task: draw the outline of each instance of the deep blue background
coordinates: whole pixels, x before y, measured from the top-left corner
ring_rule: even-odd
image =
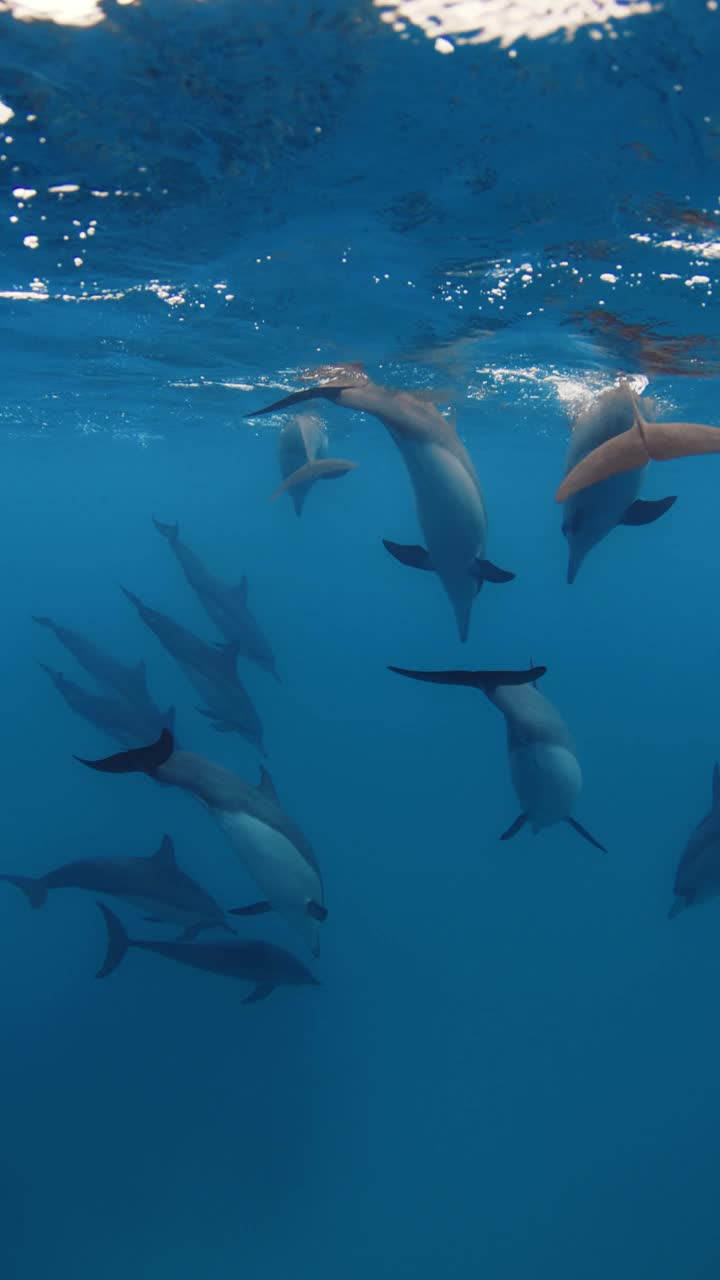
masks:
[[[265,724],[270,770],[283,803],[310,837],[325,873],[329,906],[317,989],[286,990],[247,1010],[243,988],[133,952],[107,984],[92,981],[104,951],[104,927],[89,898],[55,894],[38,914],[8,885],[0,897],[2,988],[0,1266],[8,1280],[198,1280],[484,1275],[500,1280],[711,1279],[720,1266],[717,1190],[720,947],[716,904],[667,922],[675,863],[689,831],[707,810],[718,739],[717,465],[713,459],[655,466],[644,496],[680,495],[673,511],[654,527],[615,530],[568,588],[556,489],[573,405],[620,374],[646,374],[662,414],[717,423],[716,183],[717,15],[691,2],[615,24],[617,39],[520,41],[515,60],[493,43],[440,56],[419,32],[401,41],[368,6],[109,5],[107,22],[85,31],[0,17],[0,98],[13,109],[5,186],[0,258],[3,292],[48,294],[44,300],[0,299],[3,366],[0,508],[5,640],[0,679],[4,747],[1,870],[31,874],[89,853],[150,853],[168,830],[181,862],[229,905],[257,895],[209,818],[185,797],[134,778],[90,776],[71,759],[114,749],[61,704],[36,660],[85,679],[29,615],[47,612],[133,662],[145,655],[156,701],[176,704],[183,742],[256,779],[258,756],[238,738],[218,736],[192,709],[197,698],[120,595],[120,582],[211,638],[213,633],[150,518],[180,521],[182,537],[230,582],[248,573],[251,605],[274,643],[283,685],[253,667],[242,671]],[[357,459],[357,471],[311,494],[300,522],[286,498],[274,506],[276,419],[244,424],[241,414],[297,384],[301,369],[331,358],[362,358],[381,382],[446,387],[488,497],[491,559],[518,573],[513,585],[484,588],[464,647],[438,583],[391,561],[380,539],[417,540],[411,491],[398,454],[378,422],[327,408],[334,452]],[[480,695],[398,681],[384,666],[522,666],[531,658],[549,667],[542,686],[573,727],[585,778],[577,815],[610,849],[602,856],[564,827],[498,844],[515,813],[500,717]],[[243,927],[302,951],[283,923],[260,918]],[[46,189],[64,181],[81,187],[61,200]],[[15,185],[39,192],[18,211]]]

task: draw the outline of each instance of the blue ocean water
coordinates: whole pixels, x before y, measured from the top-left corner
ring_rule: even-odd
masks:
[[[573,417],[622,376],[656,402],[658,417],[719,424],[720,325],[714,296],[720,250],[717,4],[698,0],[448,4],[160,0],[122,4],[0,2],[2,443],[4,812],[0,874],[35,876],[78,857],[150,854],[171,833],[179,862],[227,907],[262,897],[208,814],[176,789],[85,771],[75,760],[121,749],[62,703],[38,662],[91,689],[93,683],[32,615],[48,615],[130,664],[144,659],[158,706],[175,706],[181,744],[256,783],[262,758],[251,744],[197,715],[198,695],[121,594],[121,584],[211,641],[220,639],[151,520],[171,522],[212,571],[233,584],[247,574],[250,606],[273,644],[282,683],[242,660],[238,669],[263,721],[268,768],[283,806],[309,837],[323,870],[328,910],[318,961],[273,913],[234,921],[242,937],[267,939],[303,958],[323,986],[282,989],[246,1008],[247,986],[131,950],[115,974],[97,982],[107,931],[89,893],[52,893],[38,912],[10,885],[0,885],[3,1010],[0,1270],[6,1280],[202,1280],[483,1275],[496,1280],[711,1280],[720,1270],[717,1214],[719,905],[711,902],[668,922],[675,868],[689,833],[709,809],[718,738],[717,459],[697,457],[650,466],[642,496],[679,498],[657,525],[613,530],[568,587],[561,510],[554,502]],[[249,421],[244,415],[300,387],[314,366],[360,361],[376,383],[433,394],[456,421],[482,482],[490,520],[488,555],[517,579],[482,588],[464,646],[438,580],[392,561],[381,540],[419,541],[413,494],[399,452],[377,419],[318,402],[334,454],[358,462],[349,476],[311,491],[301,520],[277,488],[280,415]],[[584,778],[575,814],[609,850],[593,850],[565,824],[498,842],[517,813],[501,716],[475,691],[402,682],[385,668],[520,668],[547,664],[541,687],[572,727]],[[177,936],[114,903],[132,938]]]

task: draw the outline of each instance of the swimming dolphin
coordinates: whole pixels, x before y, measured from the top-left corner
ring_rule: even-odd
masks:
[[[570,814],[582,786],[582,776],[572,737],[566,724],[549,700],[538,691],[534,682],[545,673],[546,667],[532,667],[526,671],[416,671],[390,666],[391,671],[420,681],[466,686],[482,691],[506,719],[507,744],[512,781],[521,805],[521,813],[500,838],[506,840],[512,837],[529,821],[534,832],[563,820],[591,844],[605,852],[605,848]]]
[[[123,745],[132,746],[146,741],[165,727],[174,730],[175,707],[169,707],[166,712],[152,715],[121,698],[111,698],[91,693],[78,684],[66,678],[61,672],[39,663],[67,704],[75,713]]]
[[[279,679],[271,646],[248,607],[248,581],[244,575],[237,585],[230,585],[210,573],[195,552],[179,539],[179,524],[164,524],[154,519],[154,526],[167,540],[190,585],[213,622],[239,655],[263,668]]]
[[[144,914],[152,922],[168,922],[185,926],[183,941],[193,938],[203,929],[218,928],[234,933],[226,922],[222,908],[200,885],[177,866],[172,839],[165,834],[158,850],[149,857],[112,856],[88,858],[69,863],[40,877],[0,874],[0,881],[13,884],[24,892],[33,908],[42,908],[51,889],[78,889],[117,898]]]
[[[571,496],[565,504],[562,530],[569,544],[568,582],[573,583],[588,552],[618,525],[644,526],[658,519],[676,502],[674,496],[652,501],[642,501],[638,497],[645,471],[644,464],[636,468],[608,478]],[[624,383],[601,393],[588,410],[580,415],[575,423],[566,461],[566,474],[573,470],[581,460],[602,444],[629,430],[633,424],[635,412],[635,396],[628,384]]]
[[[283,948],[261,941],[245,941],[238,939],[211,943],[186,941],[167,942],[131,939],[117,916],[104,905],[98,902],[108,930],[108,945],[104,962],[96,977],[103,978],[112,973],[124,958],[129,948],[152,952],[177,962],[215,974],[236,978],[253,984],[253,989],[241,1003],[250,1004],[269,996],[276,986],[321,985],[301,961]]]
[[[452,423],[443,417],[433,403],[417,394],[393,390],[375,385],[363,375],[354,372],[351,379],[315,386],[293,394],[247,416],[254,417],[293,406],[308,399],[323,397],[340,406],[375,415],[389,431],[405,462],[415,494],[418,517],[428,547],[408,546],[383,540],[388,551],[404,565],[436,572],[455,611],[460,640],[467,641],[472,604],[484,582],[509,582],[514,576],[485,559],[488,525],[485,504],[475,468]]]
[[[644,466],[651,460],[660,461],[720,452],[720,430],[716,427],[686,422],[657,423],[647,421],[643,416],[637,395],[628,384],[624,384],[628,396],[632,399],[633,419],[628,429],[607,439],[578,460],[568,471],[555,496],[555,502],[566,502],[569,498],[590,486]]]
[[[99,760],[80,760],[84,765],[102,772],[115,773],[142,772],[159,781],[178,786],[194,795],[205,804],[235,852],[265,895],[262,901],[234,911],[237,915],[252,915],[275,909],[302,935],[314,955],[319,954],[319,924],[327,917],[321,873],[311,846],[299,828],[282,810],[269,774],[261,767],[259,787],[253,786],[226,769],[196,754],[174,750],[172,734],[164,730],[157,742],[147,747],[134,749]]]
[[[156,636],[164,648],[176,661],[208,706],[195,708],[210,720],[213,728],[220,732],[238,732],[265,754],[262,724],[247,692],[237,676],[236,667],[237,648],[231,644],[209,644],[170,617],[144,604],[137,595],[122,587],[123,592],[135,606],[141,618]]]
[[[85,638],[79,633],[58,624],[46,616],[33,616],[34,622],[53,631],[58,640],[71,652],[78,662],[103,691],[119,694],[142,711],[159,714],[158,709],[150,695],[147,686],[145,665],[142,660],[134,667],[123,664]]]
[[[278,459],[283,482],[272,495],[273,500],[287,491],[293,502],[297,517],[301,515],[305,500],[316,480],[339,478],[358,465],[354,462],[328,458],[328,438],[326,426],[320,418],[311,414],[298,414],[281,430],[278,441]]]
[[[698,825],[689,837],[677,869],[674,886],[675,900],[668,914],[672,918],[688,907],[707,901],[720,894],[720,770],[715,763],[712,781],[712,798],[710,812]]]

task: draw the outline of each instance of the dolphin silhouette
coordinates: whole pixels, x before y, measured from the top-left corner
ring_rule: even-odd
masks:
[[[94,679],[99,688],[112,694],[118,694],[144,713],[159,715],[159,710],[148,692],[145,665],[142,660],[134,667],[123,664],[101,649],[79,633],[56,623],[48,616],[33,616],[33,621],[39,625],[52,630],[56,637],[73,655],[86,672]]]
[[[214,729],[220,732],[237,732],[246,738],[265,755],[262,724],[249,695],[237,676],[236,668],[237,648],[232,644],[209,644],[167,615],[149,607],[135,594],[122,587],[123,592],[136,608],[141,618],[180,667],[188,680],[199,692],[208,706],[195,708],[210,720]]]
[[[262,901],[233,911],[239,915],[252,915],[275,909],[301,934],[314,955],[319,954],[319,924],[327,917],[320,869],[310,844],[300,829],[282,809],[270,776],[262,766],[260,786],[256,787],[224,768],[194,753],[175,751],[172,734],[164,729],[156,743],[98,760],[77,759],[89,768],[108,773],[142,772],[159,781],[178,786],[194,795],[205,804],[235,852],[264,894]]]
[[[185,926],[184,940],[191,939],[204,929],[219,928],[234,933],[226,922],[223,910],[206,890],[177,866],[172,838],[165,834],[157,851],[148,857],[109,856],[83,859],[66,864],[40,877],[0,874],[0,881],[13,884],[26,894],[32,908],[44,906],[49,891],[59,889],[76,889],[117,898],[142,913],[153,922],[181,924]]]
[[[626,384],[633,403],[633,423],[630,429],[606,440],[581,459],[568,471],[555,496],[555,501],[561,503],[580,491],[609,478],[642,467],[651,460],[660,461],[720,452],[720,430],[716,427],[686,422],[657,423],[647,421],[643,416],[636,393]]]
[[[358,465],[354,462],[328,458],[328,440],[327,429],[321,418],[311,414],[298,414],[281,430],[278,441],[278,459],[283,482],[272,494],[273,501],[286,491],[292,500],[298,517],[300,516],[307,496],[317,480],[339,478]]]
[[[512,837],[529,821],[534,833],[558,822],[566,822],[580,835],[598,849],[607,850],[570,814],[583,782],[572,736],[566,724],[549,700],[537,690],[534,682],[547,672],[545,667],[532,667],[525,671],[417,671],[390,666],[392,672],[420,681],[464,686],[481,690],[506,719],[507,745],[512,780],[521,805],[521,813],[500,838],[506,840]]]
[[[720,894],[720,769],[716,763],[713,770],[711,807],[708,814],[697,826],[688,839],[677,869],[674,886],[675,899],[668,914],[672,918],[688,907],[710,900]]]
[[[343,407],[372,414],[386,427],[402,455],[414,490],[418,517],[428,547],[383,541],[388,551],[400,562],[411,567],[436,572],[453,607],[461,640],[467,641],[472,604],[484,582],[506,582],[515,577],[485,559],[488,527],[485,503],[475,468],[453,425],[443,417],[435,405],[418,394],[381,388],[354,370],[350,378],[315,386],[290,395],[247,416],[254,417],[288,408],[320,396]]]
[[[660,518],[676,502],[674,496],[652,501],[638,499],[646,465],[642,464],[637,467],[611,476],[570,496],[565,504],[562,528],[569,544],[568,582],[572,583],[589,551],[618,525],[636,526],[649,524]],[[600,394],[588,410],[579,416],[574,426],[566,461],[566,474],[572,472],[581,460],[604,444],[629,431],[635,422],[636,398],[628,383],[624,383]]]
[[[174,729],[175,708],[170,706],[165,713],[150,714],[124,699],[104,697],[90,692],[64,676],[62,672],[53,669],[43,663],[39,663],[69,707],[78,715],[123,745],[130,746],[145,742],[151,737],[157,735],[163,727]]]
[[[180,540],[178,524],[166,524],[154,519],[154,526],[168,542],[190,585],[213,622],[240,656],[256,664],[279,679],[271,646],[248,606],[248,580],[244,575],[237,585],[230,585],[209,572],[195,552]]]
[[[103,978],[112,973],[122,961],[130,948],[151,952],[179,963],[212,973],[252,983],[254,988],[241,1003],[250,1004],[269,996],[277,986],[320,985],[318,981],[301,961],[284,949],[266,942],[235,939],[226,941],[208,942],[177,941],[173,942],[131,939],[117,916],[99,901],[98,904],[108,929],[108,943],[105,959],[96,977]]]

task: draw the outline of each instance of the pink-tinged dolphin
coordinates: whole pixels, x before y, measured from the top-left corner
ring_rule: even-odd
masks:
[[[485,558],[488,524],[485,503],[474,465],[456,430],[431,401],[410,392],[396,391],[377,385],[356,371],[339,371],[344,376],[293,394],[247,416],[254,417],[292,407],[319,396],[348,409],[369,413],[378,418],[387,429],[403,457],[414,491],[419,521],[427,546],[405,545],[383,540],[387,550],[400,562],[410,567],[436,572],[453,607],[461,640],[467,641],[472,604],[484,582],[509,582],[514,575],[498,568]]]
[[[281,430],[278,441],[278,460],[283,482],[271,495],[274,500],[287,491],[292,501],[297,515],[301,515],[306,498],[316,481],[342,477],[357,466],[356,462],[328,457],[328,431],[322,419],[312,414],[298,414]]]

